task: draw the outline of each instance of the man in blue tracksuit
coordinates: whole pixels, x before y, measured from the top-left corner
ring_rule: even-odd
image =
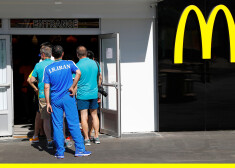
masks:
[[[63,159],[65,150],[64,146],[63,123],[63,112],[65,112],[66,117],[70,133],[71,133],[72,137],[75,142],[75,146],[76,150],[75,152],[75,156],[87,156],[91,154],[91,152],[85,150],[84,141],[83,137],[80,130],[78,112],[76,107],[76,103],[74,95],[76,90],[74,90],[81,75],[80,71],[73,61],[69,61],[61,60],[64,54],[63,49],[61,46],[58,45],[53,47],[52,55],[54,56],[55,62],[45,68],[44,73],[44,80],[45,86],[44,85],[47,108],[47,112],[51,113],[54,132],[54,139],[57,151],[55,156],[59,159]],[[76,73],[76,75],[73,82],[72,73]],[[50,95],[51,97],[51,105],[50,102]]]

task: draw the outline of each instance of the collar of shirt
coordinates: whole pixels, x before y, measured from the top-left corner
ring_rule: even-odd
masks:
[[[57,60],[53,60],[56,62],[61,61],[63,59],[59,59]]]
[[[78,61],[85,61],[89,59],[90,58],[85,57],[87,58],[83,58]]]

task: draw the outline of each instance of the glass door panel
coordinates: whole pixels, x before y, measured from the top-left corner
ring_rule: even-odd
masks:
[[[12,75],[11,77],[12,71],[11,65],[10,46],[10,36],[0,35],[0,136],[7,136],[12,135],[13,118],[12,101],[12,90],[11,86],[12,82]]]
[[[116,137],[120,137],[121,135],[120,116],[120,93],[120,69],[119,46],[119,34],[109,34],[105,35],[100,35],[100,47],[101,55],[100,53],[101,59],[101,68],[103,80],[103,84],[104,90],[108,93],[107,97],[102,96],[101,111],[101,119],[100,117],[101,123],[101,133],[104,133],[109,134]]]

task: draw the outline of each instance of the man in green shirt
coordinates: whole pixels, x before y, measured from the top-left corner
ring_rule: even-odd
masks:
[[[43,119],[44,132],[45,132],[47,138],[48,144],[48,149],[52,149],[53,148],[53,144],[51,138],[51,131],[50,114],[47,113],[46,101],[45,98],[44,89],[43,76],[45,67],[46,67],[52,63],[55,62],[50,59],[52,54],[52,49],[49,47],[42,47],[40,50],[41,58],[43,61],[36,64],[32,74],[31,81],[32,82],[36,81],[36,77],[38,81],[39,97],[39,110],[41,114],[41,119]]]

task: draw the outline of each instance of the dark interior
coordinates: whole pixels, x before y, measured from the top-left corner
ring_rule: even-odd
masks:
[[[30,87],[26,81],[29,75],[32,71],[36,63],[38,63],[40,59],[39,53],[40,48],[40,44],[44,42],[49,42],[53,45],[59,44],[64,48],[65,56],[62,58],[65,60],[72,60],[76,63],[78,62],[78,58],[76,56],[76,49],[79,45],[83,45],[89,50],[93,51],[95,55],[97,61],[99,61],[99,57],[98,36],[96,35],[12,35],[12,49],[13,63],[14,97],[14,124],[29,124],[34,123],[34,120],[37,108],[38,102],[37,97],[34,92],[32,88]]]
[[[190,11],[187,21],[184,39],[183,60],[183,64],[174,64],[174,47],[177,28],[180,17],[184,9],[190,5],[196,5],[202,12],[206,21],[210,13],[215,6],[222,4],[228,7],[235,19],[235,2],[226,0],[200,0],[196,1],[190,0],[165,0],[158,4],[158,55],[158,74],[159,102],[159,127],[160,131],[174,131],[219,130],[224,130],[235,129],[235,64],[230,62],[230,42],[227,21],[223,11],[219,11],[216,17],[213,30],[211,60],[202,60],[202,49],[200,28],[197,16],[194,11]]]

